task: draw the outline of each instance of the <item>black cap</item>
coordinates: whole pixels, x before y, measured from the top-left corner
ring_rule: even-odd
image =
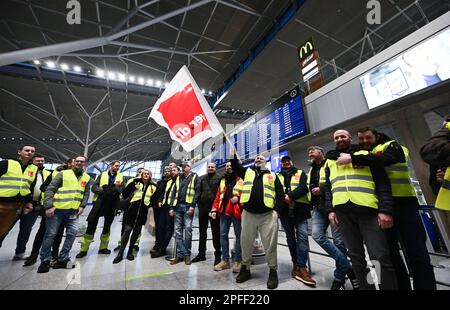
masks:
[[[281,159],[281,162],[283,162],[287,160],[291,161],[291,157],[287,156],[283,156]]]

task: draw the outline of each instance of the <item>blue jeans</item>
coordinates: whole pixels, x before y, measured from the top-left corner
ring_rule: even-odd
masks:
[[[176,243],[176,255],[181,258],[191,255],[192,231],[193,213],[190,217],[187,212],[192,205],[184,203],[180,203],[174,208],[175,212],[175,221]],[[184,238],[182,237],[184,232]]]
[[[42,245],[40,256],[42,262],[49,262],[51,258],[51,249],[56,235],[60,225],[64,225],[66,228],[66,236],[65,241],[59,255],[58,260],[62,262],[69,261],[70,259],[69,253],[75,240],[78,229],[78,217],[77,215],[78,211],[70,209],[68,210],[60,210],[56,209],[53,217],[46,217],[46,230],[44,238]]]
[[[312,218],[312,236],[315,241],[335,260],[336,264],[336,268],[334,274],[334,278],[341,283],[345,283],[345,277],[347,273],[351,271],[351,266],[347,258],[347,250],[345,246],[340,232],[338,227],[334,225],[331,225],[331,230],[333,239],[333,243],[327,238],[326,231],[329,225],[330,225],[327,214],[325,214],[319,211],[314,211]]]
[[[235,245],[235,261],[240,262],[242,261],[241,252],[240,240],[241,232],[241,221],[233,217],[228,216],[223,213],[220,216],[220,241],[222,256],[222,260],[229,261],[230,257],[229,252],[229,236],[228,238],[230,228],[232,223],[234,228],[236,244]]]
[[[299,221],[294,218],[290,218],[282,217],[280,220],[286,235],[288,246],[293,264],[297,267],[307,267],[308,254],[309,250],[308,231],[307,232],[308,227],[307,220]]]
[[[39,211],[34,209],[30,213],[26,214],[21,214],[18,220],[20,221],[20,228],[17,240],[15,252],[16,255],[20,254],[25,253],[26,249],[26,245],[29,239],[33,226],[35,223],[39,215]],[[35,208],[35,205],[32,206]]]

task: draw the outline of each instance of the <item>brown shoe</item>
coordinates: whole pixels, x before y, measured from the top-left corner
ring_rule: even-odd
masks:
[[[299,270],[299,275],[296,275],[295,278],[296,279],[306,284],[307,285],[315,287],[316,286],[316,282],[311,276],[305,267],[300,267]]]
[[[300,271],[300,267],[296,266],[294,266],[292,270],[291,274],[293,278],[296,278],[297,276],[300,277],[301,273]]]
[[[184,258],[180,257],[176,257],[176,258],[171,261],[170,260],[170,265],[174,265],[179,263],[180,262],[184,261]]]

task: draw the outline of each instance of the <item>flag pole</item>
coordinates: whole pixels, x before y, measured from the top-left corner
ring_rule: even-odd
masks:
[[[236,149],[230,139],[225,131],[223,131],[226,141],[229,143],[230,147],[230,151],[234,151],[229,154],[234,155],[236,155],[238,160],[242,163],[242,161]]]

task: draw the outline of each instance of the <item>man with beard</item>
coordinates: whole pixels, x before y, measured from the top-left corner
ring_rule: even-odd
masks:
[[[326,203],[329,221],[334,225],[339,225],[355,273],[359,282],[361,289],[375,289],[374,285],[367,282],[368,271],[365,257],[364,244],[366,245],[370,259],[378,264],[381,270],[380,289],[397,289],[397,283],[395,271],[391,262],[388,242],[384,230],[393,227],[393,204],[390,183],[386,173],[381,166],[359,166],[350,164],[344,165],[337,165],[337,160],[342,152],[354,155],[367,155],[368,151],[360,151],[358,146],[351,144],[352,138],[347,130],[337,130],[334,134],[334,141],[337,149],[326,153],[327,160],[325,172],[326,176]]]
[[[207,175],[201,177],[200,182],[200,202],[198,207],[199,225],[199,240],[198,255],[191,261],[194,263],[206,260],[206,245],[207,237],[208,221],[210,222],[213,241],[213,245],[215,250],[214,255],[215,257],[214,266],[218,264],[221,260],[220,237],[220,223],[218,219],[214,219],[210,217],[211,210],[214,199],[218,189],[221,178],[222,177],[216,173],[216,163],[209,163],[207,166]]]
[[[251,279],[250,268],[256,233],[260,232],[268,264],[270,270],[267,285],[268,289],[274,289],[278,287],[277,264],[278,219],[277,211],[284,203],[284,194],[283,187],[277,175],[268,170],[266,166],[267,161],[263,155],[257,155],[254,161],[254,167],[244,168],[238,160],[234,149],[233,151],[234,159],[231,160],[232,170],[236,172],[236,175],[244,180],[243,188],[240,202],[244,205],[244,210],[242,214],[242,228],[241,237],[242,263],[240,271],[236,279],[236,283],[241,283]]]
[[[395,226],[387,231],[387,235],[391,251],[391,259],[396,271],[399,289],[404,290],[411,290],[411,284],[409,275],[399,251],[399,236],[408,266],[412,276],[415,290],[436,290],[435,277],[426,246],[426,235],[418,209],[419,205],[414,188],[412,184],[408,169],[408,149],[386,135],[370,127],[365,127],[358,130],[359,146],[371,153],[367,155],[357,155],[343,154],[337,161],[338,166],[350,163],[357,165],[368,165],[377,164],[384,167],[390,180],[394,204],[394,218]]]

